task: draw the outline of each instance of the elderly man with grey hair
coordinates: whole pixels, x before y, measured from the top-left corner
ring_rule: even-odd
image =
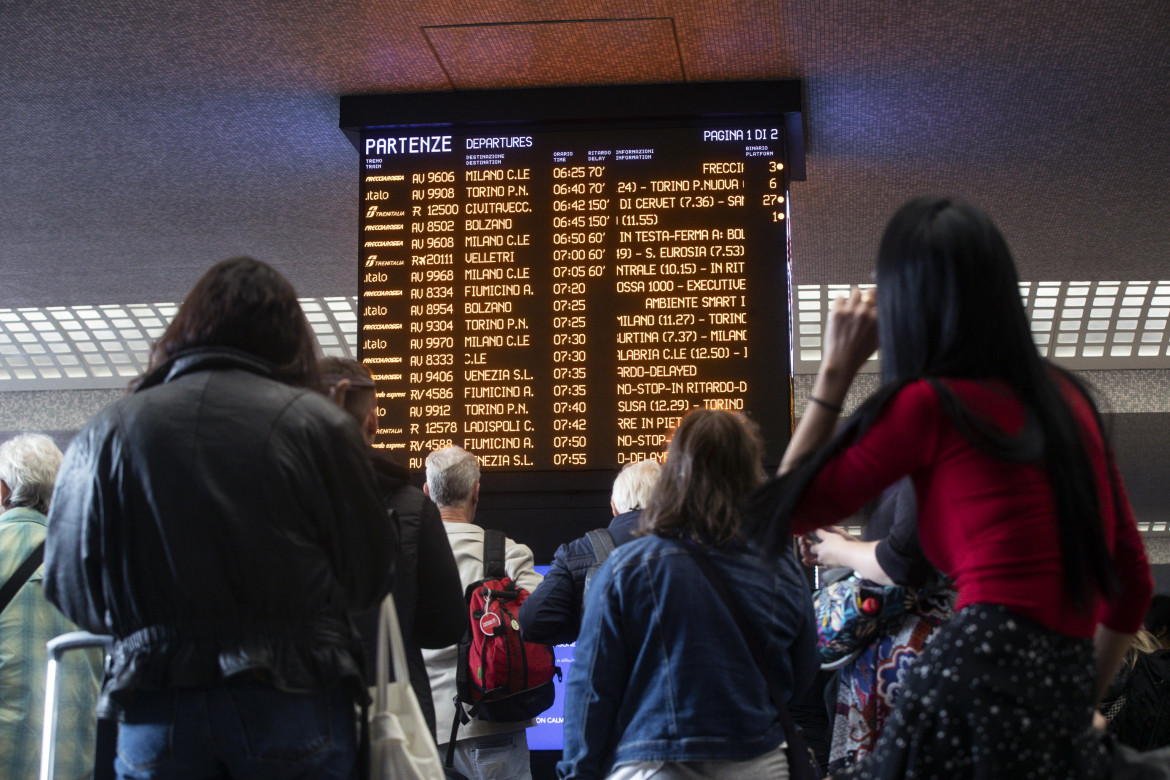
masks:
[[[47,662],[47,640],[78,629],[45,598],[42,587],[44,543],[47,529],[47,514],[62,454],[51,438],[38,434],[23,434],[0,445],[0,587],[13,595],[0,597],[0,701],[0,774],[8,778],[37,778],[39,770]],[[59,673],[60,704],[55,778],[79,778],[91,775],[94,761],[95,708],[101,679],[102,657],[97,649],[66,654]]]
[[[480,470],[476,456],[459,447],[454,446],[432,452],[426,460],[426,492],[438,507],[464,588],[484,578],[484,529],[473,524],[479,498]],[[491,722],[474,719],[460,728],[454,751],[455,769],[471,779],[512,780],[531,780],[531,769],[525,729],[534,722]],[[450,737],[443,733],[443,723],[453,723],[455,712],[453,700],[456,691],[457,645],[442,650],[423,650],[432,689],[439,728],[440,753],[445,754]],[[505,573],[521,587],[531,592],[541,583],[541,576],[535,572],[532,552],[527,546],[505,539]]]
[[[543,583],[522,605],[518,618],[524,637],[530,641],[552,644],[568,644],[576,641],[581,623],[585,582],[588,572],[598,560],[590,539],[584,536],[559,546]],[[608,532],[615,547],[632,540],[642,511],[646,506],[657,482],[661,468],[659,461],[648,459],[626,464],[613,483],[610,502],[613,518],[604,532]]]

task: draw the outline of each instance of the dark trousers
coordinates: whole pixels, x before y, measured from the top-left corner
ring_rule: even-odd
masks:
[[[116,765],[117,776],[126,780],[207,780],[223,778],[244,778],[260,780],[291,780],[295,778],[353,779],[357,752],[355,703],[349,693],[293,694],[258,685],[234,685],[217,688],[134,692],[119,729]]]

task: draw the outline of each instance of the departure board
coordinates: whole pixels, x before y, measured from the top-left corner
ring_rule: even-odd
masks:
[[[777,459],[790,425],[787,173],[783,125],[773,117],[601,127],[370,127],[361,134],[359,356],[378,381],[379,446],[393,452],[411,469],[421,468],[428,452],[455,443],[475,453],[486,469],[522,471],[609,470],[643,458],[663,458],[669,432],[693,406],[738,410],[755,418],[769,435],[769,454]]]

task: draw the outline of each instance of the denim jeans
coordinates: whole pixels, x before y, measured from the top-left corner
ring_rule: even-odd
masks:
[[[518,731],[457,740],[455,744],[454,768],[470,780],[531,780],[530,757],[525,730]],[[445,759],[447,746],[442,744],[439,755]]]
[[[125,780],[209,780],[213,778],[244,778],[260,780],[291,780],[295,778],[353,778],[357,751],[355,704],[350,694],[337,691],[321,694],[292,694],[259,685],[232,685],[218,688],[134,692],[129,699],[119,729],[116,768],[118,778]]]

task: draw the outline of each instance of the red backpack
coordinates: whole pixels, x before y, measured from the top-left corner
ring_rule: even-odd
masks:
[[[459,644],[456,679],[455,716],[449,743],[448,762],[450,767],[458,726],[473,717],[492,722],[525,721],[550,708],[554,700],[553,675],[560,676],[551,646],[522,640],[517,617],[520,606],[529,595],[528,591],[516,585],[505,573],[505,535],[497,530],[484,530],[484,578],[466,588],[466,598],[470,619],[465,635]]]

